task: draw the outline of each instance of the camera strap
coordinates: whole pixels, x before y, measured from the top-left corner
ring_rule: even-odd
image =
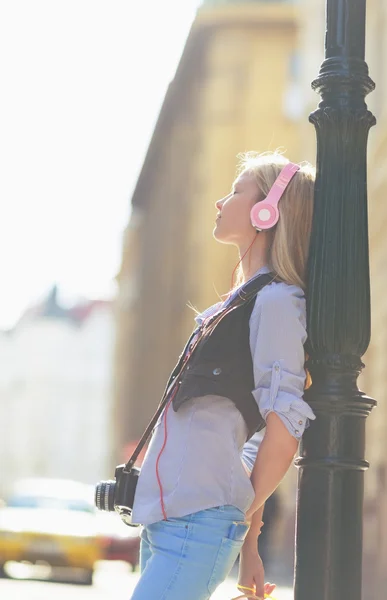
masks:
[[[200,327],[193,332],[187,343],[172,377],[168,383],[158,407],[141,438],[133,453],[123,469],[124,472],[129,472],[134,465],[141,451],[149,439],[158,420],[169,400],[170,394],[184,371],[189,360],[204,335],[209,334],[226,315],[234,309],[251,300],[264,287],[276,279],[274,273],[267,273],[258,276],[249,281],[240,288],[225,307],[204,321]],[[190,341],[197,336],[192,345]]]

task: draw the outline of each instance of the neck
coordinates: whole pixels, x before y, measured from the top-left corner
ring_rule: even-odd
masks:
[[[247,251],[251,242],[239,247],[239,254],[241,258],[242,256],[241,265],[245,282],[252,277],[258,270],[267,265],[268,261],[268,255],[269,239],[266,232],[260,232],[256,237],[253,244],[248,252]]]

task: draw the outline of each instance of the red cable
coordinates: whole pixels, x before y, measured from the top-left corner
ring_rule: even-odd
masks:
[[[167,413],[171,403],[178,390],[178,383],[175,387],[171,396],[165,407],[163,415],[164,427],[164,437],[163,444],[157,457],[156,464],[156,476],[160,492],[160,500],[161,508],[164,520],[167,520],[167,517],[164,503],[163,490],[159,472],[159,462],[162,454],[165,448],[167,441]],[[191,355],[192,351],[188,351],[187,355],[183,358],[184,362],[188,361]],[[210,318],[206,318],[203,323],[204,324]]]
[[[159,464],[161,456],[166,446],[167,440],[167,413],[170,405],[173,399],[176,394],[178,389],[178,385],[177,384],[170,398],[165,407],[163,415],[164,427],[164,437],[163,444],[157,457],[156,464],[156,476],[160,492],[160,503],[163,516],[164,520],[167,520],[167,517],[164,503],[163,490],[159,472]],[[235,271],[239,265],[250,249],[257,237],[254,238],[250,245],[246,251],[237,264],[233,271],[231,278],[231,288],[229,293],[227,299],[229,298],[232,292],[233,283],[233,279]],[[189,359],[191,352],[188,352],[184,359],[184,363]],[[205,325],[205,323],[206,319],[203,321]]]
[[[228,299],[232,293],[233,285],[234,274],[237,268],[243,259],[249,251],[254,243],[256,239],[256,235],[253,239],[252,243],[250,245],[235,267],[232,273],[231,279],[231,283],[230,290],[228,297],[225,299]]]
[[[167,520],[167,517],[164,503],[163,490],[159,472],[159,462],[162,454],[166,446],[167,440],[167,413],[170,405],[173,399],[176,394],[178,389],[178,385],[176,385],[171,397],[165,407],[163,416],[164,426],[164,438],[162,447],[157,457],[156,464],[156,476],[160,492],[160,500],[161,508],[164,520]],[[251,247],[256,239],[255,236],[250,245],[246,251],[237,264],[233,271],[231,278],[231,288],[229,293],[227,299],[229,298],[232,292],[233,283],[233,279],[235,271],[243,259],[249,251]],[[188,352],[184,359],[184,363],[189,359],[191,352]]]
[[[169,401],[168,402],[165,407],[163,415],[164,427],[164,440],[156,461],[156,476],[159,487],[160,493],[160,500],[161,508],[164,520],[167,520],[167,517],[165,509],[162,484],[160,479],[159,468],[159,462],[162,454],[165,448],[167,440],[167,413],[170,405],[173,399],[176,394],[178,389],[178,384],[174,390]]]

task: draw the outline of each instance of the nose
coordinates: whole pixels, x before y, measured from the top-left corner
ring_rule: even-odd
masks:
[[[224,198],[219,200],[215,203],[216,208],[220,211],[222,207],[225,200]]]

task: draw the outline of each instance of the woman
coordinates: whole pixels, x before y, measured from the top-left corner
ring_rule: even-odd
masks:
[[[133,508],[133,521],[143,524],[140,559],[141,576],[132,596],[132,600],[206,600],[227,576],[240,551],[239,589],[245,596],[270,594],[276,585],[264,582],[264,571],[257,547],[264,504],[276,488],[289,468],[304,430],[315,416],[302,397],[306,379],[304,345],[306,338],[305,297],[305,275],[313,208],[314,175],[312,167],[295,165],[278,153],[248,154],[242,157],[238,176],[230,194],[215,203],[218,212],[213,235],[218,242],[235,245],[240,254],[238,284],[225,299],[195,317],[198,327],[193,333],[167,386],[169,400],[155,428],[141,471]],[[254,433],[266,425],[265,434],[258,451]],[[173,379],[183,365],[183,372]]]

